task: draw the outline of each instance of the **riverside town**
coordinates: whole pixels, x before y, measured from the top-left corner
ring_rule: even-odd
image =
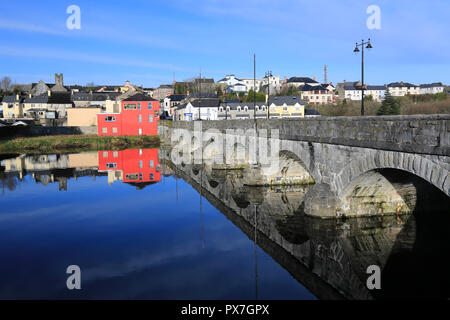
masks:
[[[83,304],[93,304],[93,300],[107,300],[122,306],[121,300],[146,300],[148,310],[161,312],[168,319],[257,317],[263,319],[283,319],[307,306],[304,300],[450,300],[450,45],[448,41],[450,3],[435,0],[429,3],[350,1],[222,1],[190,0],[114,3],[79,1],[70,4],[6,1],[0,15],[0,29],[4,39],[0,51],[0,300],[83,300]]]

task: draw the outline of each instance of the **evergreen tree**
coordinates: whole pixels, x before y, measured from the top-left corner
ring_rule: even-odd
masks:
[[[396,115],[400,114],[401,111],[400,102],[392,96],[389,92],[390,91],[386,91],[385,99],[383,100],[382,104],[378,110],[376,115]]]

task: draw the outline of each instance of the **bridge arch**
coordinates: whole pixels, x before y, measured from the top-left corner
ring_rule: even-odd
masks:
[[[338,196],[352,184],[356,178],[369,171],[373,170],[390,168],[408,172],[421,178],[433,185],[442,191],[448,196],[450,196],[450,174],[449,170],[425,157],[422,155],[389,151],[378,151],[374,153],[370,153],[363,157],[352,161],[339,172],[334,180],[334,185],[335,191]]]

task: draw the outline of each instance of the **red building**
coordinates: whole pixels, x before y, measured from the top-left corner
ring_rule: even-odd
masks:
[[[155,149],[130,149],[118,151],[98,151],[98,170],[108,172],[108,181],[111,185],[115,181],[119,180],[134,185],[139,188],[145,187],[145,185],[161,181],[161,167],[158,160],[158,149],[154,148]]]
[[[160,102],[142,93],[137,93],[121,101],[120,109],[120,113],[97,113],[98,135],[157,135],[157,121],[159,118]]]

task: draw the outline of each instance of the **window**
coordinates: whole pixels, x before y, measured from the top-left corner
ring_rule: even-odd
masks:
[[[132,173],[134,174],[126,174],[125,178],[128,180],[137,180],[138,178],[138,174],[136,173]]]
[[[159,115],[159,110],[155,110],[154,115],[155,113],[155,117],[158,117]]]
[[[113,157],[118,157],[118,151],[113,151]]]
[[[246,105],[244,108],[244,111],[248,111],[248,107]]]
[[[102,133],[107,133],[107,128],[105,127],[103,128],[102,129]]]
[[[142,180],[143,178],[143,177],[142,173],[139,173],[139,180]]]
[[[142,117],[140,113],[138,116],[138,122],[142,122]]]
[[[124,105],[124,109],[127,110],[135,110],[137,107],[135,103],[125,103]]]
[[[139,101],[138,106],[138,110],[141,110],[141,103]]]
[[[240,110],[241,112],[241,107],[239,105],[237,108],[238,113]]]
[[[160,165],[157,165],[155,171],[158,172],[160,171]]]
[[[106,116],[105,119],[106,122],[112,122],[116,121],[115,116]]]
[[[139,168],[143,168],[143,161],[141,160],[139,160]]]
[[[150,173],[150,180],[153,180],[154,178],[154,174],[152,173]]]
[[[148,105],[148,110],[152,110],[152,103],[149,102]]]
[[[288,111],[288,107],[287,106],[283,106],[283,111]]]
[[[112,128],[112,133],[118,133],[118,129],[115,127]]]
[[[148,120],[150,123],[153,122],[153,116],[151,115],[149,115],[149,120]]]
[[[107,163],[106,167],[111,169],[112,168],[116,168],[117,166],[117,164],[115,163]]]
[[[103,151],[103,158],[109,157],[108,156],[108,151]]]
[[[154,166],[154,161],[152,160],[150,160],[149,163],[150,168],[153,168]]]

